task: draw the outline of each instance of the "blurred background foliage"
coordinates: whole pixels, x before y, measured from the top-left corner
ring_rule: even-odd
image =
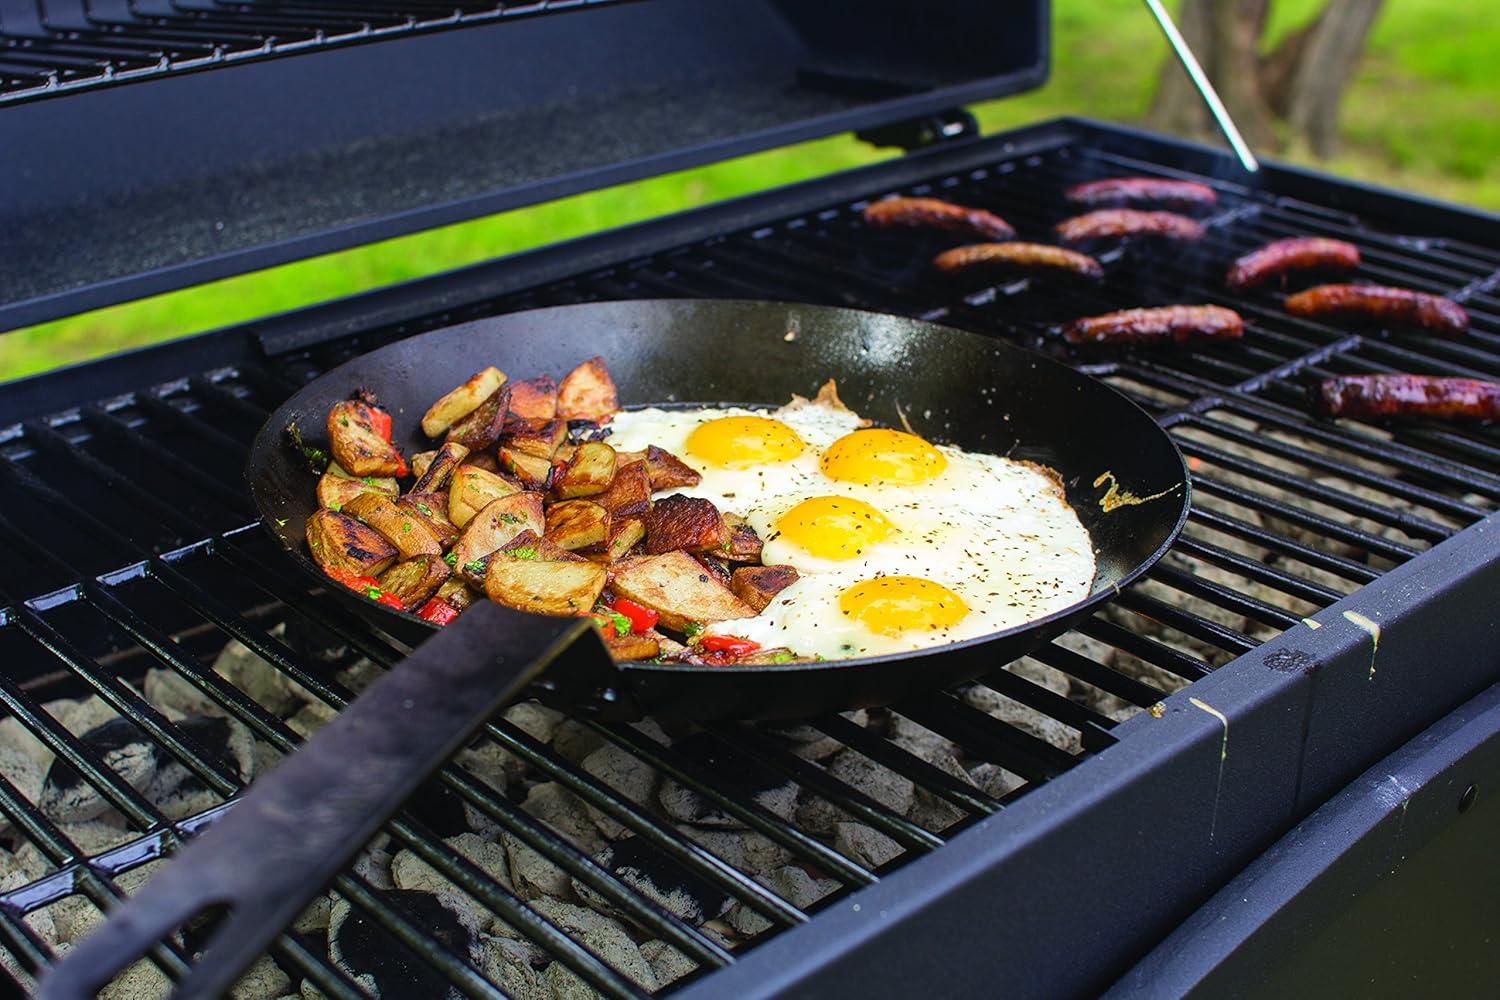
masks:
[[[398,238],[19,330],[0,337],[0,381],[64,365],[223,326],[872,162],[891,156],[843,135]],[[1380,4],[1361,56],[1341,95],[1337,151],[1319,158],[1295,135],[1277,125],[1275,156],[1350,177],[1500,211],[1500,21],[1491,5],[1470,0],[1387,0]],[[979,105],[974,109],[985,133],[1070,114],[1129,123],[1148,122],[1168,51],[1140,0],[1054,0],[1054,63],[1050,82],[1035,93]],[[1268,57],[1285,38],[1310,26],[1332,0],[1210,0],[1212,10],[1257,6],[1256,43]]]

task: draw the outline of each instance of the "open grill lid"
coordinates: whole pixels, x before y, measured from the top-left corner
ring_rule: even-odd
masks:
[[[370,0],[370,11],[302,8],[297,1],[197,9],[174,5],[155,16],[122,6],[118,23],[87,18],[64,40],[64,16],[36,0],[6,0],[0,7],[0,288],[0,330],[570,194],[806,139],[900,122],[1041,85],[1047,74],[1048,3],[995,4],[976,0],[844,0],[815,4],[765,0],[480,4],[458,0],[440,18],[420,0]]]

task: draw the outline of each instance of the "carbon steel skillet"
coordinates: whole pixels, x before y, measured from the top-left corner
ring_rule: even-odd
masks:
[[[427,448],[417,424],[430,403],[474,371],[491,363],[518,378],[563,373],[594,354],[604,356],[626,406],[680,403],[778,405],[835,377],[845,402],[869,419],[973,450],[1040,462],[1056,470],[1096,548],[1096,577],[1087,600],[1021,627],[921,652],[824,663],[731,667],[638,663],[614,665],[586,621],[538,617],[480,602],[435,637],[428,623],[333,585],[328,594],[417,650],[242,796],[236,805],[63,960],[42,984],[43,997],[86,997],[183,923],[211,906],[230,906],[178,995],[213,996],[225,991],[427,777],[502,706],[528,692],[580,712],[617,720],[653,715],[703,720],[801,718],[843,709],[886,704],[991,671],[1052,639],[1133,580],[1166,551],[1187,517],[1189,486],[1182,456],[1151,417],[1113,389],[1048,359],[994,340],[913,319],[820,306],[744,301],[667,300],[585,304],[507,315],[438,330],[380,348],[334,369],[299,391],[268,419],[252,446],[245,473],[263,521],[302,572],[327,583],[304,549],[304,521],[315,511],[314,478],[301,455],[285,444],[284,428],[295,421],[311,443],[322,443],[328,408],[363,385],[393,412],[396,440],[406,454]]]

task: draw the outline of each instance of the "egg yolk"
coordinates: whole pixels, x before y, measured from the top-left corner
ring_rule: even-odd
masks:
[[[867,503],[850,497],[825,496],[806,499],[792,508],[778,520],[776,527],[782,537],[817,557],[833,560],[847,560],[861,555],[866,548],[889,535],[895,529],[881,511]]]
[[[852,432],[834,442],[823,455],[820,462],[821,470],[831,479],[868,485],[879,482],[919,483],[937,476],[946,468],[947,460],[932,444],[914,435],[889,429],[864,429]]]
[[[806,446],[795,430],[780,421],[760,416],[732,416],[710,420],[696,427],[687,438],[687,451],[713,466],[734,468],[766,463],[788,461],[801,454]]]
[[[969,608],[959,595],[940,584],[924,578],[900,575],[891,575],[863,581],[848,588],[840,595],[839,604],[842,613],[859,621],[871,631],[886,635],[895,635],[912,630],[935,630],[953,626],[967,615]]]

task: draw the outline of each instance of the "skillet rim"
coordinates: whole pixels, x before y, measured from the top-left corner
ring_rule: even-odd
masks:
[[[761,675],[832,671],[876,664],[887,664],[982,646],[1078,619],[1115,596],[1151,569],[1176,543],[1191,512],[1192,481],[1187,462],[1174,438],[1141,406],[1113,386],[1070,365],[1008,341],[937,322],[892,313],[786,300],[725,298],[607,299],[498,314],[490,319],[599,307],[655,304],[712,306],[716,305],[767,306],[825,311],[918,323],[958,339],[971,339],[1026,359],[1029,364],[1048,366],[1105,391],[1146,419],[1175,458],[1181,477],[1166,490],[1179,496],[1178,514],[1158,547],[1111,586],[1056,611],[997,632],[913,650],[852,658],[775,664],[718,666],[642,661],[621,661],[614,664],[619,671],[668,675],[709,672],[718,675]],[[287,419],[282,416],[298,398],[332,379],[343,370],[367,361],[370,356],[475,322],[470,320],[402,338],[352,357],[299,388],[270,413],[252,440],[243,472],[259,515],[260,524],[304,572],[326,587],[330,580],[297,545],[290,543],[275,527],[275,518],[250,470],[267,449],[281,447]],[[354,599],[361,606],[435,634],[442,629],[407,610],[397,611],[345,588],[348,594],[329,593]],[[681,406],[685,401],[645,403],[641,406]],[[752,405],[720,402],[700,404],[706,406]],[[524,616],[532,613],[507,609]]]

